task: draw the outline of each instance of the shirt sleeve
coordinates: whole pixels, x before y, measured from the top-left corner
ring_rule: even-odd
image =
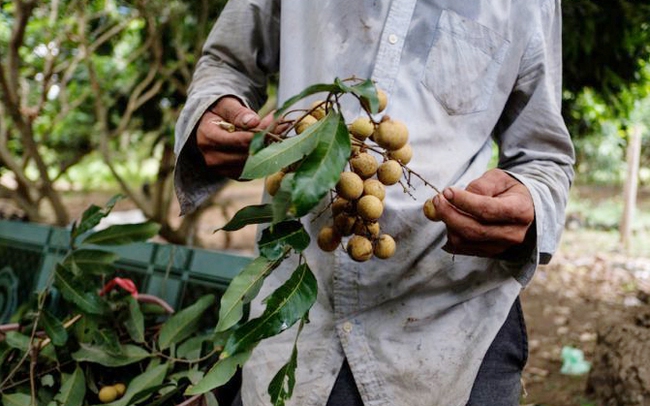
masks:
[[[499,147],[499,166],[524,184],[531,193],[535,208],[535,228],[537,245],[532,257],[517,279],[524,285],[531,280],[536,265],[548,263],[556,249],[564,227],[565,211],[569,189],[573,179],[574,148],[561,114],[561,11],[559,0],[543,0],[536,30],[532,35],[522,58],[518,78],[494,133],[494,138]]]
[[[202,54],[195,69],[185,105],[181,112],[176,124],[175,135],[175,152],[177,156],[174,178],[175,188],[182,214],[192,211],[223,185],[226,180],[215,175],[207,166],[196,144],[194,132],[197,125],[204,112],[220,98],[226,95],[234,95],[250,108],[257,110],[265,101],[267,80],[270,75],[278,71],[279,59],[279,1],[271,0],[234,0],[228,2],[211,31],[204,45]]]

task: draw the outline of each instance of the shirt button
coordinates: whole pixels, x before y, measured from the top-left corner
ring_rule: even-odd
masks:
[[[344,322],[342,326],[343,330],[347,333],[349,333],[351,332],[353,328],[352,323],[348,322]]]
[[[398,42],[398,38],[397,35],[393,34],[391,34],[388,36],[388,40],[390,44],[396,44]]]

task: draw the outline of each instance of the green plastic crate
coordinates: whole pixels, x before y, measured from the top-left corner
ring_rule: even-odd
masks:
[[[117,253],[120,258],[116,263],[117,274],[133,279],[140,291],[159,296],[175,308],[180,309],[192,303],[203,294],[213,293],[219,296],[223,293],[234,276],[252,260],[248,257],[224,251],[212,251],[169,244],[147,243],[137,243],[127,245],[101,248]],[[70,231],[64,228],[28,223],[0,220],[0,323],[5,323],[19,304],[25,302],[32,294],[45,286],[56,263],[66,254]]]

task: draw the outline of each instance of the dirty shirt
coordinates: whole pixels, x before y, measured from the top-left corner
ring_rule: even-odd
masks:
[[[326,254],[313,245],[304,254],[318,281],[318,297],[298,342],[298,362],[296,391],[286,405],[324,406],[346,356],[365,406],[460,406],[466,403],[481,361],[521,289],[529,282],[537,265],[548,261],[556,248],[564,221],[564,210],[573,172],[573,148],[561,115],[561,13],[559,0],[428,1],[324,0],[230,0],[210,34],[196,68],[188,99],[177,123],[175,184],[183,212],[189,211],[209,196],[220,182],[210,173],[196,148],[193,131],[205,110],[223,95],[234,95],[255,110],[264,102],[268,75],[279,73],[279,103],[315,83],[330,83],[336,78],[372,78],[388,95],[387,115],[407,123],[414,155],[409,167],[440,189],[452,185],[462,188],[485,172],[491,161],[494,142],[498,148],[498,166],[523,183],[531,193],[535,209],[536,248],[517,261],[454,256],[440,249],[446,241],[444,224],[427,221],[422,213],[423,202],[435,192],[413,178],[414,189],[409,196],[400,186],[388,188],[380,227],[394,236],[399,247],[391,259],[355,263],[341,250]],[[266,388],[274,375],[289,359],[297,326],[260,343],[243,370],[242,400],[246,406],[271,404]],[[268,278],[258,298],[263,298],[288,278],[296,265],[287,261]],[[322,216],[303,221],[313,237],[329,219]],[[351,103],[344,112],[350,122],[362,111]],[[252,306],[252,318],[261,313],[264,307],[258,300]]]

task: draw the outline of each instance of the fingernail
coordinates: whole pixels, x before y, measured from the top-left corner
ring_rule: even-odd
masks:
[[[439,199],[440,201],[439,195],[435,195],[433,199],[433,202],[434,206],[438,206],[439,204]]]
[[[449,188],[446,188],[443,192],[443,194],[447,200],[451,201],[453,199],[454,195],[453,191]]]
[[[256,118],[256,115],[252,113],[246,113],[242,118],[242,123],[245,127],[246,126],[252,121]]]

